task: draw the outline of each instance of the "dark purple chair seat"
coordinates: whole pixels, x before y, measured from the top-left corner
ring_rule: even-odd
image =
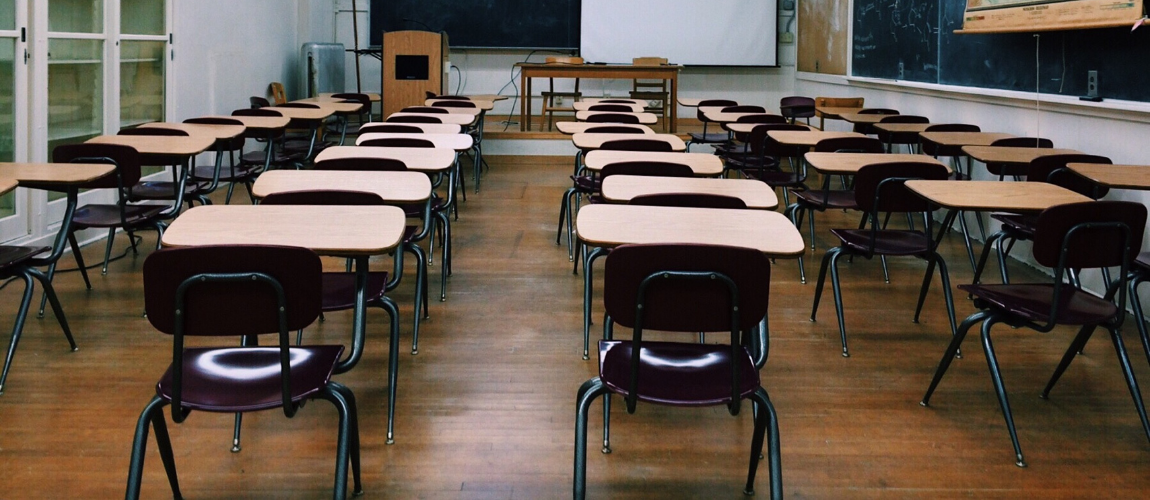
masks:
[[[1092,294],[1067,287],[1063,289],[1059,298],[1058,314],[1057,318],[1050,318],[1051,306],[1053,300],[1054,284],[1038,284],[988,285],[959,285],[958,288],[975,296],[977,301],[986,301],[980,305],[976,303],[982,309],[989,307],[999,308],[1010,314],[1035,322],[1054,322],[1059,324],[1078,325],[1097,323],[1111,317],[1118,312],[1113,302],[1103,299]]]
[[[262,165],[257,165],[250,163],[233,166],[224,166],[220,167],[219,182],[243,181],[253,177],[258,173]],[[203,181],[211,181],[215,174],[215,165],[199,165],[190,174],[190,180]],[[260,152],[261,156],[265,153]]]
[[[25,263],[30,259],[36,255],[50,251],[51,247],[8,246],[0,246],[0,273],[4,273],[10,269]]]
[[[278,148],[273,151],[271,161],[271,165],[282,165],[303,160],[307,151],[285,151]],[[265,150],[248,151],[241,155],[241,163],[255,165],[262,167],[267,159]]]
[[[160,205],[128,205],[124,207],[124,220],[121,219],[120,207],[116,205],[86,205],[76,209],[73,219],[73,229],[78,230],[95,227],[104,228],[123,226],[122,222],[126,221],[129,226],[138,225],[151,225],[155,217],[169,207]]]
[[[750,146],[744,144],[746,151],[745,153],[740,151],[741,148],[733,150],[733,154],[726,156],[726,165],[728,169],[743,170],[776,169],[780,166],[777,158],[769,156],[759,156],[753,155]]]
[[[674,342],[649,342],[643,342],[638,370],[640,381],[648,380],[660,382],[648,384],[640,383],[640,390],[637,396],[640,401],[675,406],[706,406],[725,405],[731,401],[731,362],[740,363],[739,393],[741,397],[747,397],[760,387],[759,375],[749,354],[732,361],[730,346],[718,344],[690,344]],[[600,379],[613,392],[626,396],[630,382],[630,365],[632,354],[632,342],[601,340],[599,344]]]
[[[132,187],[129,192],[131,200],[169,200],[175,197],[176,185],[170,181],[143,181]],[[207,193],[207,189],[211,186],[211,182],[192,180],[185,183],[184,191],[186,196],[195,196]]]
[[[1037,221],[1037,216],[1003,213],[992,213],[990,218],[1000,221],[1005,228],[1009,228],[1013,232],[1017,232],[1019,236],[1025,236],[1029,239],[1032,239],[1035,230],[1034,226]]]
[[[747,169],[743,172],[746,177],[762,181],[773,188],[783,187],[792,189],[797,193],[806,188],[802,175],[798,173],[780,171]]]
[[[322,277],[322,311],[327,312],[349,310],[355,307],[355,272],[325,272]],[[382,300],[388,283],[388,272],[369,272],[365,294],[365,300],[369,303]]]
[[[873,249],[876,254],[896,256],[907,256],[920,255],[930,251],[932,244],[930,237],[919,231],[901,230],[878,230]],[[866,252],[871,246],[871,229],[831,229],[831,233],[840,240],[841,244],[859,252]]]
[[[855,194],[853,190],[813,190],[799,191],[795,192],[796,198],[808,204],[819,207],[818,210],[833,209],[857,209],[858,205],[855,199]]]
[[[726,141],[730,135],[726,133],[700,133],[692,132],[688,134],[692,143],[720,143]]]
[[[189,348],[184,350],[182,406],[194,410],[231,413],[256,411],[281,407],[283,403],[279,352],[279,347],[246,348]],[[313,396],[326,386],[343,351],[343,346],[337,345],[291,347],[291,402],[298,402]],[[172,398],[172,370],[170,366],[156,386],[157,395],[169,402]]]
[[[597,192],[601,189],[601,182],[598,178],[594,178],[590,176],[583,175],[581,176],[570,176],[575,186],[578,190],[590,193]]]

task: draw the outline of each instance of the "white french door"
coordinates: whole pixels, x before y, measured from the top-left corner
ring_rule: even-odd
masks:
[[[0,0],[0,162],[28,161],[28,106],[27,47],[28,21],[27,2],[12,0]],[[0,197],[0,241],[8,241],[29,235],[29,198],[27,189],[18,189]]]

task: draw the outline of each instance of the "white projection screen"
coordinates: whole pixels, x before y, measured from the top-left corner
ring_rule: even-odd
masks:
[[[724,66],[777,66],[777,0],[582,0],[581,17],[580,55],[589,63],[631,63],[634,57],[666,57],[670,64]]]

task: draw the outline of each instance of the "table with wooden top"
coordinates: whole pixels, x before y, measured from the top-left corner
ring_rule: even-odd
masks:
[[[675,100],[680,105],[686,107],[698,107],[700,103],[705,100],[709,100],[711,99],[694,98],[680,97]]]
[[[532,99],[533,93],[532,78],[596,79],[649,80],[664,80],[669,84],[668,91],[669,101],[678,102],[678,79],[681,66],[675,65],[613,65],[516,63],[515,67],[520,69],[520,87],[523,96],[520,100],[520,121],[521,131],[530,130]],[[677,107],[671,105],[669,121],[669,131],[673,133],[676,129]]]
[[[188,136],[144,136],[122,135],[103,135],[88,139],[87,143],[123,145],[133,147],[140,155],[141,164],[145,166],[177,166],[172,171],[173,178],[172,183],[175,199],[171,208],[164,213],[164,217],[172,217],[179,213],[184,198],[186,181],[192,167],[192,159],[211,148],[216,142],[213,137],[196,135]],[[220,156],[217,160],[218,167]]]
[[[857,107],[825,106],[816,106],[815,112],[816,117],[820,118],[820,125],[818,128],[821,130],[825,128],[825,120],[842,120],[841,115],[858,113],[858,112],[865,108]]]
[[[604,166],[614,163],[646,161],[683,164],[689,166],[697,177],[715,177],[723,173],[722,160],[716,155],[705,153],[666,152],[620,151],[612,150],[595,150],[587,153],[584,159],[584,168],[592,172],[601,171]]]
[[[579,240],[591,249],[584,256],[584,359],[588,359],[591,316],[592,274],[591,263],[607,249],[627,244],[683,243],[735,246],[756,249],[773,258],[797,258],[802,256],[806,246],[797,228],[782,213],[766,210],[744,210],[599,204],[582,207],[576,219],[576,230]]]
[[[467,115],[473,117],[473,122],[481,114],[486,111],[479,107],[468,108],[464,107],[437,107],[437,109],[442,109],[447,111],[447,114],[458,114]]]
[[[501,101],[509,99],[510,97],[505,95],[493,94],[475,94],[473,95],[468,95],[462,96],[474,101]]]
[[[825,175],[845,175],[852,176],[858,173],[863,167],[876,164],[905,162],[937,164],[946,168],[948,173],[952,173],[952,169],[938,160],[928,156],[916,154],[862,153],[807,152],[803,157],[810,167]]]
[[[274,139],[286,129],[291,120],[283,116],[209,116],[205,118],[233,119],[242,123],[245,128],[245,134],[251,137],[258,137],[262,136],[269,145]],[[273,156],[273,150],[266,147],[264,171],[268,170]]]
[[[958,181],[912,180],[906,182],[906,187],[931,202],[948,210],[936,240],[936,245],[948,230],[959,212],[974,211],[994,211],[1018,214],[1035,214],[1055,205],[1092,201],[1086,196],[1053,184],[1041,182]],[[972,268],[977,270],[977,264],[974,260],[973,252],[969,252]],[[983,252],[987,253],[993,240],[988,240]]]
[[[305,160],[312,159],[317,150],[316,145],[319,138],[319,132],[326,120],[337,113],[337,105],[333,103],[307,103],[318,107],[312,108],[301,108],[277,106],[266,108],[277,112],[290,119],[289,128],[298,129],[306,129],[310,131],[311,137]],[[355,103],[350,105],[357,109],[362,105]],[[341,142],[347,129],[340,127],[344,129],[341,133]],[[340,120],[345,123],[345,119]]]
[[[645,125],[637,124],[620,124],[606,123],[561,121],[555,123],[556,128],[561,132],[565,134],[572,135],[578,133],[583,133],[590,129],[600,127],[611,127],[615,128],[619,127],[640,130],[644,134],[655,134],[654,130]]]
[[[276,245],[308,248],[320,255],[351,257],[355,262],[356,283],[352,347],[350,355],[336,366],[335,373],[343,373],[353,368],[362,356],[366,339],[366,297],[369,257],[394,253],[396,260],[403,259],[398,247],[402,243],[406,224],[404,210],[394,206],[302,206],[280,205],[202,205],[188,210],[173,222],[163,234],[162,243],[170,247],[189,247],[215,245]],[[396,385],[398,361],[398,312],[393,310],[389,363],[389,407],[387,443],[393,443],[394,390]]]
[[[477,109],[481,111],[489,111],[493,109],[495,101],[489,100],[480,100],[471,99],[462,102],[470,102],[475,104],[476,108],[461,108],[445,107],[445,109]],[[437,103],[446,102],[461,102],[461,100],[453,99],[447,99],[429,98],[424,101],[424,105],[429,106],[433,106]]]
[[[749,209],[775,210],[778,206],[778,199],[773,189],[767,184],[757,180],[749,179],[693,178],[625,175],[613,175],[602,179],[601,194],[606,201],[618,203],[627,203],[637,196],[660,194],[709,194],[727,196],[741,199]]]
[[[319,96],[306,99],[302,99],[299,101],[306,102],[339,101],[344,99],[334,98],[335,93],[320,93]],[[382,99],[381,94],[369,92],[359,92],[368,97],[370,102],[381,102]],[[357,92],[346,92],[344,93],[353,94]]]
[[[380,159],[391,159],[401,161],[406,165],[408,169],[430,174],[450,172],[456,161],[457,152],[451,149],[443,148],[405,148],[361,146],[336,146],[327,148],[316,157],[317,164],[328,160],[357,158]]]
[[[854,132],[832,132],[815,130],[803,131],[783,131],[773,130],[768,132],[768,136],[781,144],[792,146],[807,147],[814,147],[820,141],[824,139],[837,138],[865,138],[866,136],[862,134]]]
[[[640,113],[644,112],[645,104],[627,103],[601,103],[593,101],[583,100],[573,102],[572,106],[577,111],[589,111],[591,106],[601,105],[620,106],[625,106],[630,108],[630,113]]]
[[[1073,172],[1098,184],[1109,188],[1135,190],[1150,190],[1150,166],[1142,165],[1121,165],[1086,163],[1070,163],[1066,166]]]
[[[704,115],[707,121],[725,124],[734,123],[745,117],[758,116],[780,116],[774,113],[746,112],[732,112],[708,111],[704,113]]]
[[[648,102],[641,99],[610,97],[601,97],[597,98],[587,97],[582,97],[579,102],[583,102],[593,104],[630,104],[642,106],[646,106]]]
[[[636,117],[640,124],[649,125],[655,124],[658,120],[658,116],[653,113],[644,112],[632,113],[617,112],[595,111],[576,111],[576,121],[587,121],[590,116],[603,114],[622,115],[628,115]]]
[[[736,133],[751,133],[755,127],[763,125],[771,125],[773,124],[755,123],[742,123],[737,122],[733,123],[724,123],[723,128]],[[797,123],[792,126],[802,127],[814,131],[819,131],[815,127],[801,123]]]
[[[920,137],[924,143],[933,143],[939,146],[959,147],[966,146],[988,146],[1000,139],[1016,137],[1014,135],[1003,133],[979,132],[921,132]]]
[[[658,141],[667,142],[671,147],[672,151],[685,151],[686,145],[677,135],[671,134],[619,134],[587,133],[577,133],[572,135],[572,140],[575,146],[581,150],[586,151],[596,150],[602,146],[605,142],[624,140],[631,140]]]
[[[386,125],[393,125],[416,128],[423,133],[434,134],[460,134],[463,128],[457,124],[435,123],[386,123]],[[371,133],[372,124],[366,124],[360,128],[360,134],[367,133]],[[384,126],[384,123],[379,124]]]
[[[204,124],[188,123],[150,122],[140,125],[140,128],[156,128],[172,130],[179,130],[193,136],[199,135],[213,138],[216,152],[216,157],[211,184],[203,190],[209,193],[217,188],[223,160],[224,152],[229,150],[231,141],[246,132],[247,127],[243,125]]]
[[[439,123],[453,124],[463,126],[469,125],[477,120],[478,115],[455,113],[424,113],[402,112],[397,112],[390,115],[386,118],[389,120],[394,117],[409,117],[414,116],[435,118],[439,120]]]
[[[418,139],[431,142],[435,148],[442,148],[451,149],[460,152],[470,150],[474,144],[474,139],[470,134],[414,133],[384,133],[369,132],[360,135],[356,142],[357,146],[369,141],[379,139]]]
[[[885,118],[892,116],[900,116],[898,115],[882,114],[860,113],[857,112],[853,113],[845,113],[838,115],[838,118],[853,124],[878,124]]]
[[[874,126],[877,130],[893,133],[921,133],[934,124],[926,123],[875,123]]]
[[[1068,154],[1084,154],[1079,151],[1071,149],[995,146],[963,146],[962,151],[975,160],[985,163],[995,163],[1019,166],[1027,165],[1036,158],[1046,156]]]

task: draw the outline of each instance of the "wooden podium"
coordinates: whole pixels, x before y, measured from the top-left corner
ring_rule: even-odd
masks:
[[[427,91],[442,95],[446,83],[444,73],[448,56],[448,39],[447,34],[423,31],[394,31],[384,33],[382,43],[382,108],[384,117],[399,111],[404,107],[424,105]]]

